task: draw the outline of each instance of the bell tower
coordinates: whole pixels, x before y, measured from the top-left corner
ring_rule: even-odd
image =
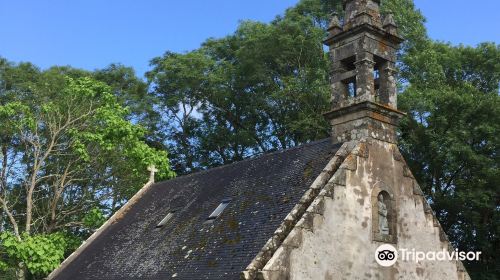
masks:
[[[405,114],[397,110],[396,70],[395,66],[398,48],[403,39],[397,35],[397,27],[391,13],[383,18],[380,14],[380,0],[343,0],[345,14],[343,24],[334,14],[328,29],[329,37],[323,42],[329,47],[331,56],[333,60],[331,85],[332,89],[332,110],[324,115],[332,125],[332,136],[335,143],[357,140],[369,137],[392,143],[396,142],[395,129],[399,120]]]

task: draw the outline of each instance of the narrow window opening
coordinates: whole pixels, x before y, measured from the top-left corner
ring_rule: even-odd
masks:
[[[169,212],[160,222],[160,223],[157,224],[156,228],[160,228],[164,226],[172,219],[174,215],[177,211],[175,210],[173,210]]]
[[[374,60],[376,63],[374,66],[373,75],[374,81],[375,101],[377,102],[381,102],[383,91],[382,93],[383,90],[381,86],[381,82],[383,79],[383,71],[381,70],[383,66],[386,61],[386,60],[380,57],[376,56],[374,56]]]
[[[351,56],[351,57],[344,59],[341,61],[342,65],[346,72],[347,71],[352,71],[356,69],[355,63],[356,57],[357,56]]]
[[[208,221],[212,221],[219,217],[231,201],[231,199],[224,199],[217,207],[209,216],[207,219]]]
[[[374,83],[375,97],[375,101],[378,102],[380,101],[380,72],[378,68],[377,68],[373,71]]]

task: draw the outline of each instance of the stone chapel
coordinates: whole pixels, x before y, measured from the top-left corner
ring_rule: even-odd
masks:
[[[399,44],[404,40],[398,36],[396,23],[391,15],[382,17],[379,10],[380,0],[344,0],[345,15],[342,23],[335,15],[328,28],[329,35],[325,42],[333,58],[331,111],[324,114],[331,124],[331,138],[157,183],[152,179],[57,269],[47,277],[55,280],[104,279],[224,279],[309,280],[376,279],[466,280],[470,279],[460,260],[425,260],[415,261],[398,259],[390,249],[382,252],[385,261],[395,261],[390,266],[377,262],[380,245],[388,245],[397,250],[438,251],[455,252],[398,149],[396,130],[399,121],[405,114],[397,109],[396,70],[396,56]]]

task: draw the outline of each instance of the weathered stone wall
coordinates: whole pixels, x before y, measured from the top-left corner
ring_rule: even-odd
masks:
[[[362,139],[371,138],[381,140],[385,142],[396,143],[397,139],[395,129],[400,119],[404,114],[399,111],[393,109],[373,102],[362,102],[348,107],[335,110],[325,114],[330,121],[332,128],[332,139],[334,143],[343,143]]]
[[[419,263],[398,261],[394,266],[387,268],[377,265],[374,256],[376,248],[382,244],[376,233],[376,223],[372,217],[373,201],[380,189],[391,193],[395,214],[395,222],[393,232],[394,238],[390,238],[385,242],[395,242],[394,247],[399,248],[415,249],[419,251],[439,251],[443,249],[452,250],[446,237],[422,195],[421,191],[395,145],[371,139],[369,143],[359,143],[310,206],[302,218],[270,260],[259,275],[261,279],[289,279],[293,280],[320,279],[379,279],[390,280],[395,279],[458,280],[470,279],[459,261],[424,261]]]

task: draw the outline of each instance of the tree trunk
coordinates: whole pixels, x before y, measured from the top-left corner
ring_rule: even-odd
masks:
[[[0,209],[0,232],[3,232],[4,230],[4,226],[5,214],[3,209]]]
[[[17,268],[16,269],[16,279],[19,280],[25,280],[26,278],[26,268],[23,262],[19,263]]]

